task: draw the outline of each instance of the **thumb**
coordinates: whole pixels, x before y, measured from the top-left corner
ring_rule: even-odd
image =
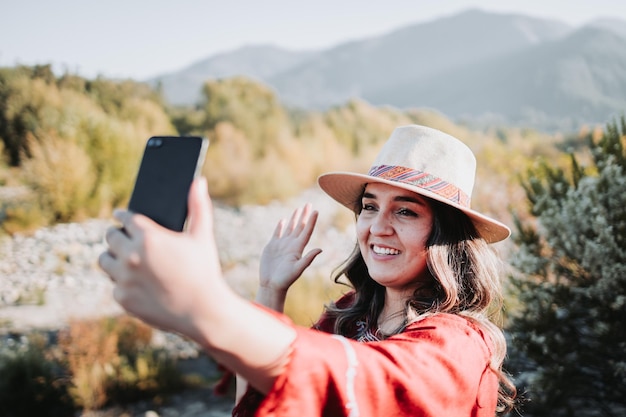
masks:
[[[203,236],[211,233],[213,227],[212,208],[212,204],[209,197],[207,189],[207,182],[205,177],[201,177],[194,180],[191,186],[188,198],[189,218],[189,226],[188,231],[193,236]]]
[[[321,249],[317,248],[310,251],[299,260],[298,265],[301,273],[307,268],[308,268],[313,261],[322,251]]]

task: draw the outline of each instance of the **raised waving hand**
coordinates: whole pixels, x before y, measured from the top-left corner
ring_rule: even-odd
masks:
[[[301,276],[303,272],[322,251],[318,248],[313,249],[304,254],[304,250],[310,239],[318,217],[318,212],[312,209],[311,204],[307,204],[295,210],[290,219],[281,219],[275,229],[274,234],[263,250],[260,263],[260,274],[259,291],[257,295],[257,301],[262,304],[275,310],[282,312],[287,291],[294,282]]]

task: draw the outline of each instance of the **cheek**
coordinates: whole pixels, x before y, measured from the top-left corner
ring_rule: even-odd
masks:
[[[361,216],[357,219],[356,226],[356,233],[359,244],[361,244],[361,242],[366,242],[369,234],[369,227],[367,226],[365,221],[361,220]]]
[[[409,250],[413,254],[419,256],[420,258],[425,256],[427,252],[426,246],[430,230],[429,228],[423,228],[419,229],[413,229],[401,232],[402,237],[401,238],[405,245],[405,249]]]
[[[417,245],[411,248],[410,260],[406,266],[407,272],[412,276],[416,277],[420,277],[424,275],[428,270],[428,250],[422,245]]]

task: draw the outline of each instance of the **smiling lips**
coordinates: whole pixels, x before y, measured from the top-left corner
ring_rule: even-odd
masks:
[[[381,247],[373,244],[372,249],[376,254],[381,255],[396,255],[400,254],[400,251],[396,249]]]

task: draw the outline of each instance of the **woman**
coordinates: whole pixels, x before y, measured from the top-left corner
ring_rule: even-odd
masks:
[[[237,296],[223,281],[213,237],[210,208],[204,181],[195,182],[190,193],[190,231],[182,235],[162,229],[145,217],[127,212],[116,213],[127,234],[113,228],[106,232],[110,250],[100,256],[100,264],[116,284],[114,296],[125,309],[153,325],[186,335],[204,347],[215,359],[247,380],[251,387],[234,411],[234,415],[281,416],[371,416],[394,415],[419,416],[491,416],[510,405],[512,388],[501,368],[506,348],[502,332],[488,319],[488,307],[500,298],[496,260],[487,244],[505,239],[511,233],[506,226],[471,209],[469,203],[474,180],[475,160],[471,151],[457,139],[434,129],[414,125],[397,128],[383,147],[368,174],[331,173],[321,176],[318,183],[325,192],[357,214],[357,247],[338,275],[346,277],[355,290],[328,307],[314,330],[297,327],[280,314],[288,288],[319,253],[318,248],[302,256],[318,215],[309,208],[296,212],[289,223],[280,223],[262,258],[261,283],[256,305]]]

